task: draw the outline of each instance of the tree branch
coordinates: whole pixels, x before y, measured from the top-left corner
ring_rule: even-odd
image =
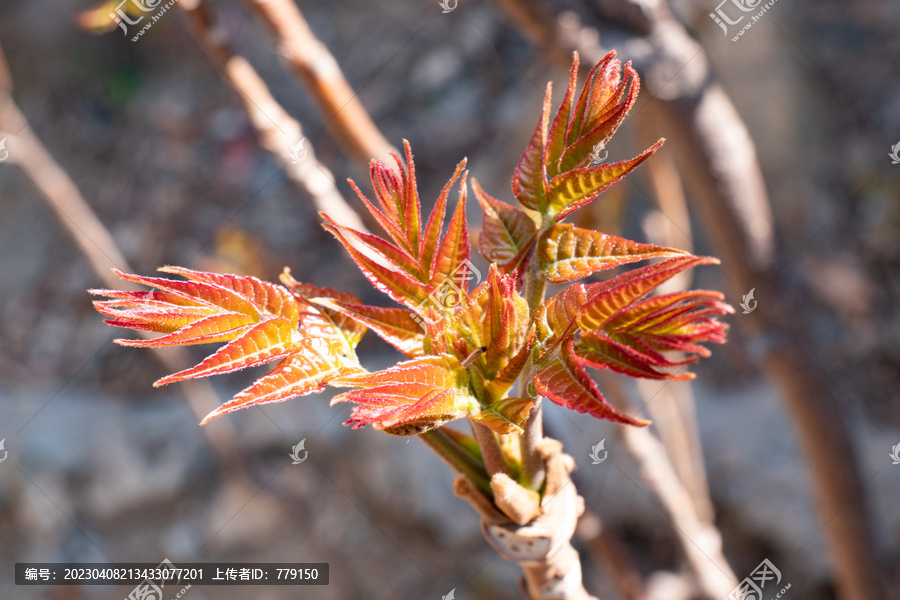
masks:
[[[258,136],[260,146],[271,153],[284,169],[290,180],[307,193],[317,210],[327,214],[343,225],[366,233],[367,229],[358,214],[345,200],[337,188],[332,174],[328,168],[317,160],[312,144],[303,137],[301,125],[274,99],[265,83],[246,59],[234,53],[224,41],[221,32],[217,32],[215,14],[209,3],[201,0],[193,4],[183,2],[178,5],[187,16],[196,37],[200,42],[208,55],[216,64],[223,79],[232,86]],[[302,145],[292,154],[293,148],[302,141]]]
[[[325,122],[347,154],[356,161],[366,170],[369,159],[388,160],[390,152],[396,152],[377,127],[345,78],[337,62],[324,44],[315,36],[293,0],[244,0],[244,4],[257,15],[274,37],[283,56],[318,104]]]

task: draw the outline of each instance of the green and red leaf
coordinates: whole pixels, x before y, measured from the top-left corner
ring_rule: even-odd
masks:
[[[344,376],[332,380],[331,384],[340,387],[353,387],[358,389],[338,395],[333,399],[332,403],[349,401],[357,403],[347,423],[358,427],[368,424],[396,435],[406,435],[417,434],[440,426],[450,421],[470,415],[479,410],[478,401],[469,394],[466,371],[455,357],[447,355],[417,358],[375,373]]]
[[[550,206],[549,212],[555,216],[555,220],[559,221],[579,208],[591,202],[601,193],[632,171],[660,148],[663,143],[663,139],[658,142],[633,159],[615,163],[577,169],[564,172],[551,181],[549,190]]]
[[[529,324],[529,311],[527,303],[523,297],[517,293],[513,277],[501,274],[496,266],[492,264],[487,281],[487,299],[483,313],[482,322],[483,333],[482,342],[485,348],[484,359],[485,368],[489,378],[493,378],[508,362],[525,339]]]
[[[716,264],[720,261],[712,258],[689,256],[673,258],[632,270],[607,281],[589,285],[589,299],[578,310],[577,318],[579,327],[583,330],[588,331],[603,328],[610,319],[625,311],[633,304],[649,294],[654,289],[671,278],[689,268],[704,264]]]
[[[395,154],[396,170],[378,161],[372,161],[370,168],[371,179],[379,207],[370,202],[357,187],[353,186],[373,216],[392,240],[387,240],[372,234],[360,232],[340,225],[323,213],[324,228],[338,239],[370,282],[397,302],[418,313],[422,313],[424,305],[435,305],[433,294],[449,279],[467,281],[470,250],[465,212],[466,190],[465,160],[460,162],[438,198],[435,209],[423,227],[412,152],[408,142],[404,141],[406,159],[405,164]],[[459,201],[451,219],[445,236],[441,236],[448,195],[452,186],[461,179]]]
[[[475,421],[479,422],[500,434],[521,433],[530,413],[534,406],[534,401],[528,398],[504,398],[487,407],[472,417]]]
[[[625,78],[621,77],[622,65],[611,51],[592,70],[577,102],[573,105],[577,83],[578,57],[575,53],[568,87],[562,103],[550,124],[551,86],[548,87],[540,120],[518,165],[513,180],[513,193],[523,206],[541,213],[546,221],[558,221],[593,200],[603,191],[634,169],[661,146],[662,140],[634,159],[606,165],[591,166],[595,149],[603,148],[621,124],[637,97],[640,85],[638,76],[629,63],[624,66]]]
[[[540,213],[545,213],[548,205],[548,195],[547,191],[549,184],[545,167],[544,153],[546,144],[552,93],[552,84],[548,82],[540,120],[518,164],[512,180],[512,191],[522,205]]]
[[[604,418],[628,423],[627,417],[611,411],[583,368],[609,369],[630,376],[657,379],[691,379],[692,373],[659,370],[686,365],[709,353],[701,342],[723,342],[727,326],[711,317],[733,312],[717,292],[696,291],[646,298],[659,285],[690,267],[719,262],[713,259],[685,255],[671,258],[627,272],[607,281],[588,285],[575,284],[541,304],[533,315],[537,337],[534,356],[537,373],[534,379],[535,389],[557,403]],[[663,352],[679,351],[694,355],[679,361],[669,360]]]
[[[460,195],[456,209],[449,223],[447,232],[437,253],[434,257],[430,272],[430,279],[429,283],[433,286],[439,285],[444,281],[458,274],[459,270],[466,269],[470,256],[470,248],[465,210],[466,196],[466,174],[462,173]],[[467,275],[468,271],[462,274]]]
[[[537,224],[528,214],[485,193],[473,178],[472,185],[475,196],[482,208],[484,216],[478,241],[479,251],[490,262],[498,264],[504,273],[510,273],[517,270],[533,247],[538,230]]]
[[[150,286],[163,291],[127,292],[111,290],[90,290],[94,294],[112,298],[94,304],[112,325],[167,334],[151,340],[117,340],[121,345],[153,347],[220,342],[228,342],[196,366],[161,378],[153,385],[158,386],[183,380],[227,373],[283,359],[276,369],[204,419],[204,423],[217,416],[249,406],[279,401],[318,390],[332,377],[360,371],[354,350],[365,330],[365,325],[312,303],[313,299],[324,298],[350,303],[359,301],[355,296],[297,282],[286,272],[283,277],[288,287],[262,281],[256,278],[200,272],[178,267],[163,267],[161,271],[184,276],[188,281],[146,277],[115,272],[122,279]]]
[[[576,227],[570,224],[556,224],[542,234],[538,244],[538,258],[547,280],[553,283],[562,283],[584,277],[594,272],[647,259],[689,255],[685,252],[664,247],[638,243],[618,237]]]
[[[573,340],[569,339],[561,349],[557,360],[551,361],[534,376],[534,384],[537,392],[555,403],[580,413],[586,413],[598,418],[634,425],[643,426],[649,422],[626,415],[607,403],[597,387],[575,358],[573,347]]]
[[[325,357],[322,352],[310,351],[303,353],[296,353],[284,359],[272,371],[238,394],[232,399],[210,413],[201,422],[201,426],[219,416],[253,406],[281,402],[297,397],[323,391],[330,379],[337,376],[354,374],[361,370],[357,367],[348,366],[338,367]]]
[[[424,354],[424,347],[425,329],[415,320],[416,314],[401,308],[371,306],[341,302],[329,299],[316,299],[315,303],[343,314],[370,329],[387,342],[408,357],[413,358]]]

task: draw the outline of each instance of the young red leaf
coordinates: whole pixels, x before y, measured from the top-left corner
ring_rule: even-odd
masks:
[[[468,393],[468,378],[465,370],[454,356],[447,355],[417,358],[375,373],[344,376],[332,380],[331,384],[340,387],[355,387],[359,389],[341,394],[335,397],[331,403],[349,401],[358,403],[347,423],[357,427],[368,424],[394,435],[414,435],[440,426],[450,421],[470,415],[479,410],[479,403]]]
[[[559,221],[577,209],[591,202],[601,193],[632,171],[660,148],[665,140],[661,140],[633,159],[615,163],[577,169],[565,172],[551,180],[549,192],[550,206],[549,212],[555,216],[555,220]]]
[[[483,332],[481,339],[485,347],[484,362],[488,377],[493,378],[508,362],[511,357],[524,340],[528,328],[529,310],[526,300],[517,293],[514,279],[510,276],[501,274],[495,265],[492,265],[486,282],[487,298],[482,316]]]
[[[512,189],[515,196],[523,206],[542,213],[546,211],[548,205],[547,190],[549,184],[545,167],[545,151],[552,92],[552,84],[548,82],[540,120],[518,164],[512,180]]]
[[[703,264],[716,264],[720,261],[713,259],[689,256],[673,258],[632,270],[607,281],[590,285],[590,299],[578,309],[578,324],[581,329],[587,331],[603,328],[607,321],[645,296],[662,283],[689,268]]]
[[[142,348],[227,342],[242,334],[256,322],[252,317],[238,313],[221,313],[196,320],[191,323],[180,327],[175,331],[169,334],[155,339],[143,340],[119,339],[115,341],[122,346],[138,347]],[[137,329],[144,329],[133,324],[128,324],[123,320],[109,322],[110,324]],[[157,313],[155,318],[162,318],[161,314]],[[99,306],[98,310],[103,312]]]
[[[230,345],[194,369],[159,380],[158,385],[186,377],[210,375],[221,369],[225,372],[253,364],[262,357],[272,355],[267,360],[275,359],[295,342],[291,333],[299,324],[299,311],[296,301],[285,288],[250,277],[209,274],[176,267],[162,267],[161,271],[180,274],[192,280],[186,281],[136,276],[114,271],[120,278],[155,287],[164,292],[120,292],[108,290],[91,290],[92,294],[112,297],[116,300],[94,302],[98,311],[111,318],[107,322],[112,325],[169,334],[152,340],[117,340],[119,344],[140,347],[172,346],[231,341]],[[240,358],[248,353],[240,349],[245,344],[263,344],[252,348],[253,356],[244,363]]]
[[[682,305],[686,311],[699,307],[716,308],[723,314],[733,312],[733,308],[723,302],[724,295],[719,292],[710,290],[693,290],[650,297],[633,306],[627,313],[622,313],[611,319],[606,323],[606,327],[612,330],[619,330],[629,328],[647,328],[657,325],[662,319],[666,319],[672,316],[671,308],[676,305]]]
[[[581,342],[573,347],[576,360],[579,364],[600,369],[608,368],[612,370],[629,376],[654,379],[665,379],[686,380],[693,379],[693,374],[689,373],[672,374],[656,370],[654,366],[659,360],[655,357],[640,353],[634,347],[621,343],[602,333],[587,332],[581,335]]]
[[[382,307],[345,303],[329,299],[315,299],[315,303],[341,313],[372,330],[379,336],[409,358],[420,356],[425,352],[423,347],[425,332],[421,325],[415,319],[416,315],[406,309]]]
[[[579,62],[577,51],[573,56],[573,64],[570,71],[570,78],[566,93],[548,132],[546,145],[544,152],[543,160],[546,167],[547,176],[551,179],[560,173],[559,159],[570,144],[568,140],[572,106],[576,91]],[[585,86],[585,93],[590,90],[590,86]]]
[[[734,312],[716,292],[687,292],[643,299],[658,285],[688,268],[701,264],[713,264],[717,260],[686,255],[672,258],[630,271],[604,282],[587,285],[575,284],[541,304],[535,312],[536,340],[535,364],[538,372],[534,379],[535,389],[555,402],[604,418],[626,422],[627,416],[612,413],[583,367],[606,368],[631,376],[658,379],[690,379],[692,374],[660,371],[659,367],[671,367],[687,364],[709,353],[700,343],[724,341],[726,326],[709,316]],[[676,350],[696,355],[677,362],[669,359],[662,352]]]
[[[362,234],[334,223],[324,212],[321,216],[327,221],[322,226],[337,238],[349,253],[360,270],[375,287],[389,296],[397,302],[414,309],[422,302],[426,300],[432,290],[428,283],[421,281],[397,264],[390,262],[387,258],[370,247],[366,253],[357,248],[365,243],[360,240]]]
[[[558,359],[551,361],[535,375],[534,384],[538,393],[556,403],[581,413],[586,413],[599,418],[639,426],[646,425],[650,423],[630,416],[619,411],[607,403],[596,386],[575,358],[573,350],[573,340],[569,339],[561,349]]]
[[[291,275],[289,269],[285,268],[279,279],[292,293],[300,309],[299,319],[300,329],[308,336],[320,337],[328,339],[335,336],[343,338],[345,355],[350,357],[366,330],[366,325],[351,318],[341,312],[323,305],[321,301],[333,301],[352,305],[360,302],[356,296],[326,288],[296,281]]]
[[[290,294],[281,286],[271,284],[252,277],[219,274],[192,270],[181,267],[167,266],[159,268],[159,272],[180,275],[188,279],[222,287],[233,291],[252,305],[263,309],[257,313],[282,316],[295,325],[297,320],[297,306]]]
[[[362,369],[352,366],[337,366],[322,353],[311,348],[306,352],[293,354],[280,362],[273,370],[217,409],[211,412],[201,422],[201,426],[222,415],[253,406],[285,401],[295,397],[323,391],[329,380],[337,376],[358,373]]]
[[[353,185],[365,204],[393,242],[339,225],[323,213],[324,227],[338,239],[371,283],[399,303],[418,313],[422,313],[426,305],[440,305],[434,299],[434,294],[450,279],[468,280],[469,246],[465,215],[466,194],[464,160],[460,162],[438,199],[436,209],[422,229],[421,209],[416,184],[413,158],[409,143],[404,141],[406,165],[396,156],[397,170],[391,169],[379,161],[373,161],[371,167],[372,184],[381,209],[376,207]],[[447,198],[451,188],[461,178],[459,203],[450,222],[446,236],[442,240],[441,233]]]
[[[153,385],[158,386],[182,380],[220,374],[284,359],[274,371],[209,415],[204,422],[222,414],[252,405],[283,400],[320,389],[330,378],[360,371],[354,349],[365,330],[364,325],[312,303],[312,299],[324,297],[346,302],[359,302],[355,296],[297,282],[286,273],[284,279],[291,289],[254,278],[194,271],[177,267],[166,267],[160,270],[186,277],[189,281],[144,277],[116,272],[121,278],[157,288],[162,292],[127,292],[108,290],[91,290],[114,300],[94,302],[99,311],[110,318],[109,324],[168,334],[152,340],[117,340],[124,345],[150,347],[218,342],[229,342],[196,366],[162,378]]]
[[[455,171],[442,190],[436,202],[435,207],[427,223],[424,234],[421,238],[420,249],[420,260],[422,265],[429,265],[428,273],[433,273],[436,269],[436,255],[440,244],[441,232],[444,220],[447,201],[451,188],[463,173],[466,162],[465,158],[457,166]]]
[[[596,148],[603,148],[619,127],[637,98],[640,87],[640,80],[629,62],[624,67],[624,77],[621,76],[622,66],[615,56],[615,52],[609,52],[592,70],[588,77],[573,114],[573,118],[566,135],[566,149],[559,157],[559,171],[564,172],[585,166],[591,161]]]
[[[540,120],[519,163],[513,179],[513,192],[522,205],[542,214],[546,222],[553,220],[557,221],[596,198],[599,194],[636,167],[660,147],[662,140],[634,159],[607,165],[591,166],[595,150],[604,147],[621,124],[636,99],[639,89],[639,79],[629,63],[624,66],[626,77],[620,78],[621,65],[612,51],[594,67],[577,102],[573,107],[577,79],[578,57],[576,52],[565,97],[550,126],[550,85],[548,88]]]
[[[465,211],[466,193],[466,174],[462,173],[460,194],[456,209],[448,226],[448,231],[444,238],[438,251],[434,258],[430,274],[430,285],[440,285],[443,281],[455,276],[460,269],[466,269],[470,256],[470,249]],[[463,274],[468,275],[467,269]],[[467,276],[463,280],[468,280]]]
[[[90,290],[90,293],[115,298],[112,300],[94,301],[93,304],[97,311],[107,317],[106,323],[115,326],[160,333],[172,333],[197,322],[223,313],[222,309],[199,301],[190,301],[170,293],[154,291],[130,292],[111,290]]]
[[[257,366],[288,355],[296,351],[296,345],[300,340],[294,336],[295,330],[287,319],[276,317],[252,326],[239,336],[194,367],[162,378],[154,383],[156,387],[182,380],[232,372],[244,368]]]
[[[474,193],[483,210],[484,216],[478,242],[479,251],[489,262],[498,263],[503,273],[510,273],[518,268],[533,246],[537,232],[537,225],[528,214],[485,193],[473,177],[472,185]]]
[[[524,425],[534,405],[534,401],[528,398],[504,398],[491,405],[475,415],[472,418],[500,434],[522,433]]]
[[[155,291],[143,300],[162,301],[171,304],[175,308],[188,305],[205,307],[214,309],[213,314],[224,311],[241,313],[252,316],[259,316],[260,312],[249,300],[229,289],[218,285],[200,282],[190,281],[172,280],[163,278],[145,277],[126,273],[113,269],[114,273],[120,278],[167,292],[172,297],[181,298],[179,303],[157,299],[162,298]],[[91,294],[112,296],[105,290],[89,290]],[[261,285],[266,283],[257,280]]]
[[[688,253],[674,249],[640,243],[590,230],[577,228],[570,224],[556,224],[542,234],[538,244],[538,258],[548,280],[553,283],[561,283],[584,277],[596,271],[612,268],[625,264],[647,259],[689,255]]]

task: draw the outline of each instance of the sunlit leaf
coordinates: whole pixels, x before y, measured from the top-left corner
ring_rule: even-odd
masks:
[[[484,409],[472,418],[500,434],[521,433],[530,413],[534,406],[534,401],[528,398],[505,398]]]
[[[466,372],[454,356],[440,355],[414,359],[375,373],[344,376],[332,380],[331,384],[341,387],[353,387],[358,389],[338,395],[333,399],[332,403],[349,401],[357,403],[348,422],[356,427],[368,424],[396,435],[408,435],[417,434],[440,426],[449,421],[467,416],[478,410],[479,406],[477,400],[469,394]]]
[[[634,425],[645,426],[648,422],[624,414],[607,403],[597,387],[574,357],[572,346],[574,342],[570,338],[561,350],[558,360],[551,361],[534,377],[534,385],[539,394],[564,407],[599,418]]]
[[[646,259],[685,256],[685,252],[669,248],[639,243],[618,237],[576,227],[570,224],[557,224],[548,229],[540,238],[538,246],[538,257],[547,279],[554,283],[561,283],[584,277],[594,272]]]
[[[547,195],[548,181],[545,168],[544,149],[546,145],[547,131],[551,104],[552,84],[548,83],[540,119],[538,124],[519,162],[513,177],[512,188],[515,196],[523,206],[542,213],[546,211],[548,204]]]
[[[551,181],[548,193],[551,213],[555,215],[557,221],[590,202],[611,185],[619,180],[632,171],[660,148],[664,140],[660,140],[637,157],[625,161],[577,169],[565,172],[555,178]]]
[[[249,277],[202,272],[176,267],[165,267],[159,270],[186,277],[188,281],[138,276],[115,271],[123,279],[150,286],[161,291],[129,292],[110,290],[90,290],[94,294],[113,299],[94,302],[112,325],[166,334],[150,340],[117,340],[125,346],[150,347],[228,342],[196,366],[161,378],[154,385],[159,386],[183,380],[227,373],[283,359],[274,371],[209,415],[203,422],[244,407],[278,401],[319,390],[330,378],[360,371],[354,350],[366,326],[311,302],[315,297],[347,302],[359,301],[355,296],[297,282],[286,273],[284,277],[290,288]]]
[[[484,214],[481,231],[478,241],[479,251],[489,261],[498,264],[504,273],[509,273],[518,268],[533,246],[537,232],[537,225],[531,217],[523,211],[490,196],[483,191],[474,178],[472,182],[473,191],[481,206]]]
[[[339,312],[369,328],[380,337],[410,358],[421,356],[424,352],[423,344],[425,335],[425,330],[417,319],[415,314],[407,310],[399,308],[382,307],[345,303],[333,300],[317,299],[316,303]]]
[[[622,66],[611,51],[592,70],[578,99],[573,105],[577,83],[578,57],[575,53],[568,87],[562,103],[550,124],[550,85],[547,90],[541,117],[515,172],[512,185],[514,194],[523,206],[541,213],[546,219],[560,220],[578,208],[592,201],[602,192],[635,168],[661,146],[662,140],[634,159],[612,164],[591,166],[597,151],[605,147],[636,100],[639,89],[639,78],[629,63],[624,66],[625,78],[621,77]]]

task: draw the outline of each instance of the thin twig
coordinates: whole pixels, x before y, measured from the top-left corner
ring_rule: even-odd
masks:
[[[647,427],[624,426],[620,432],[630,454],[637,459],[643,481],[652,491],[673,523],[673,529],[697,579],[700,588],[709,598],[725,598],[733,589],[738,582],[722,551],[722,537],[716,527],[700,518],[691,496],[687,491],[675,471],[663,446]],[[620,410],[628,410],[630,404],[615,375],[603,372],[600,376],[604,392]]]
[[[419,439],[435,452],[440,458],[458,474],[464,476],[475,485],[477,489],[491,499],[492,493],[488,473],[484,470],[484,466],[478,463],[445,432],[439,428],[418,435]]]
[[[272,96],[266,84],[245,58],[234,53],[224,41],[224,36],[217,29],[215,13],[211,5],[203,0],[192,4],[183,2],[178,5],[187,14],[195,35],[208,55],[215,63],[223,79],[232,86],[258,136],[260,145],[272,154],[281,165],[290,179],[308,194],[316,209],[329,215],[341,224],[363,232],[368,231],[358,214],[346,201],[337,188],[332,174],[328,168],[317,160],[312,144],[303,137],[301,125]]]
[[[497,473],[502,473],[508,476],[512,477],[512,472],[507,463],[502,450],[494,432],[489,428],[482,424],[471,420],[471,424],[474,436],[481,450],[485,466],[489,475],[492,476]]]
[[[364,167],[370,159],[388,160],[391,152],[396,152],[377,127],[345,78],[336,60],[323,43],[315,36],[293,0],[244,0],[244,4],[257,15],[273,35],[283,56],[302,81],[319,106],[326,124],[348,155]]]

